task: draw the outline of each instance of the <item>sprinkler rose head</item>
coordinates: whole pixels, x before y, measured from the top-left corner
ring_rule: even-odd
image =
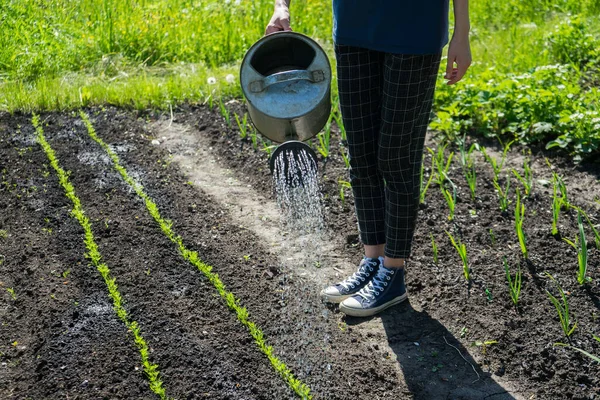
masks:
[[[286,177],[290,185],[296,184],[288,180],[293,177],[299,177],[297,184],[303,184],[301,177],[308,173],[316,173],[318,169],[317,164],[317,157],[314,151],[306,144],[300,141],[287,141],[277,147],[271,156],[269,161],[270,169],[272,174]]]

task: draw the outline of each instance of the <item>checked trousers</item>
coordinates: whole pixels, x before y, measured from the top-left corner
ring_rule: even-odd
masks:
[[[350,165],[350,179],[353,191],[361,241],[366,245],[385,245],[385,256],[393,258],[408,258],[411,250],[420,196],[420,172],[425,137],[430,116],[441,54],[415,55],[385,53],[346,45],[335,45],[336,52],[340,107],[347,136]]]

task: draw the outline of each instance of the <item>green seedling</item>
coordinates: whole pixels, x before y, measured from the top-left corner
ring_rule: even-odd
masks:
[[[528,252],[526,244],[526,236],[523,230],[523,226],[525,211],[525,206],[521,202],[520,192],[517,188],[516,193],[516,202],[514,216],[515,214],[515,227],[521,250],[524,258],[527,259],[528,257]]]
[[[331,114],[325,126],[324,130],[317,135],[318,139],[317,150],[322,156],[325,159],[329,158],[330,152],[331,126],[332,114]]]
[[[470,270],[468,265],[468,261],[466,245],[459,240],[461,239],[454,239],[453,235],[446,231],[446,233],[449,237],[452,244],[458,253],[460,257],[463,264],[463,273],[465,278],[469,283],[470,279]]]
[[[454,187],[452,189],[452,193],[447,189],[443,187],[442,186],[441,190],[444,197],[448,205],[449,211],[448,220],[453,222],[454,218],[456,199],[456,191]]]
[[[522,282],[522,274],[520,266],[515,274],[514,278],[511,276],[508,264],[505,257],[503,257],[503,261],[506,277],[508,284],[510,297],[515,307],[518,307],[518,304],[521,290]]]
[[[68,270],[63,271],[62,276],[64,279],[68,278],[69,275],[71,271],[69,270],[71,269],[66,269]]]
[[[555,179],[553,179],[553,190],[552,213],[552,225],[551,232],[554,237],[558,234],[558,223],[560,215],[560,211],[562,206],[562,197],[558,197],[558,187]]]
[[[592,222],[585,211],[582,209],[576,206],[571,206],[585,217],[588,224],[594,235],[594,239],[596,248],[600,250],[600,234],[598,230],[594,224]]]
[[[240,120],[239,116],[235,113],[234,112],[234,117],[236,121],[237,125],[239,129],[239,135],[242,140],[246,139],[246,138],[248,134],[248,114],[244,112],[244,117]]]
[[[495,246],[496,242],[496,238],[492,228],[489,229],[489,234],[492,245],[493,246]]]
[[[568,199],[567,194],[567,190],[566,185],[563,178],[554,173],[562,199],[561,205],[563,210],[568,211],[571,209],[571,205]]]
[[[345,190],[350,189],[351,189],[351,183],[340,179],[339,181],[338,179],[338,184],[340,189],[339,194],[340,199],[342,203],[342,205],[345,205]]]
[[[568,344],[560,343],[555,343],[554,346],[558,346],[570,348],[575,350],[590,358],[594,361],[600,363],[600,357],[594,355],[586,351]]]
[[[221,97],[220,99],[219,97],[219,109],[221,114],[225,120],[227,124],[228,127],[231,127],[231,121],[230,114],[223,102]]]
[[[347,139],[347,135],[346,131],[342,118],[340,114],[336,112],[333,112],[333,118],[337,125],[340,131],[340,137],[342,142],[345,142]],[[338,107],[332,107],[334,110]]]
[[[482,348],[481,349],[481,351],[484,356],[486,353],[487,347],[498,343],[498,341],[494,340],[487,340],[485,341],[477,341],[473,343],[474,346]]]
[[[250,260],[251,256],[249,255],[243,255],[243,258],[245,262],[248,262]]]
[[[6,288],[7,292],[12,296],[10,297],[14,300],[12,301],[16,301],[17,297],[15,292],[13,288]]]
[[[463,172],[469,188],[472,201],[476,199],[476,195],[477,177],[475,165],[473,159],[468,159],[466,164],[463,168]]]
[[[576,328],[577,324],[576,321],[571,327],[571,316],[569,312],[568,300],[563,290],[553,276],[546,272],[547,277],[552,280],[555,284],[561,297],[561,302],[547,290],[545,290],[550,300],[556,309],[560,321],[561,327],[566,337],[569,338],[570,336]]]
[[[509,197],[510,183],[510,178],[508,175],[506,178],[506,186],[504,190],[502,188],[499,184],[497,179],[494,177],[493,184],[498,195],[499,203],[500,208],[501,212],[506,212],[510,203]]]
[[[420,204],[424,203],[426,194],[429,187],[435,175],[433,171],[435,163],[435,161],[432,157],[432,168],[428,179],[425,185],[423,185],[424,179],[424,162],[425,156],[423,156],[423,159],[421,164],[420,173]]]
[[[591,282],[593,280],[587,276],[588,257],[587,242],[581,216],[583,215],[578,210],[578,223],[579,233],[574,242],[568,239],[564,238],[562,239],[573,247],[577,251],[578,267],[579,267],[578,271],[577,280],[580,285],[586,284]]]
[[[256,150],[258,150],[258,139],[257,130],[254,128],[253,127],[250,131],[250,137],[253,149]]]
[[[8,236],[8,234],[6,230],[0,230],[0,239],[6,239]]]
[[[438,264],[438,247],[434,239],[434,238],[433,234],[430,233],[432,249],[433,253],[433,260],[435,264]]]
[[[343,159],[346,170],[349,170],[350,168],[350,160],[346,150],[344,146],[340,146],[340,151],[342,159]]]
[[[427,148],[430,153],[431,152],[433,165],[435,165],[437,172],[435,181],[441,188],[445,182],[448,178],[447,174],[449,170],[450,166],[454,154],[452,151],[449,155],[447,161],[445,158],[444,153],[449,143],[442,146],[438,146],[436,153],[431,148]]]
[[[530,196],[532,188],[533,180],[527,159],[524,162],[524,167],[525,169],[524,176],[521,176],[517,170],[512,169],[513,174],[517,179],[523,185],[524,191],[524,196]]]

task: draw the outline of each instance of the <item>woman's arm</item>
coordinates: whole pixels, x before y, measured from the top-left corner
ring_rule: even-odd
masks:
[[[456,83],[462,79],[470,65],[472,60],[471,55],[469,39],[469,33],[470,27],[468,5],[468,0],[454,0],[454,10],[455,24],[453,36],[449,44],[447,64],[445,79],[448,79],[447,84],[451,85]]]
[[[280,31],[290,31],[290,20],[289,7],[291,0],[275,0],[275,7],[273,15],[266,29],[265,34],[268,34]]]

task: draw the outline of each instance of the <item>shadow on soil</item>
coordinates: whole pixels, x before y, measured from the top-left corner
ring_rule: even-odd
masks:
[[[518,399],[505,388],[493,380],[489,372],[484,372],[457,339],[438,321],[433,318],[425,311],[416,311],[408,301],[385,311],[380,316],[371,318],[380,318],[386,333],[389,346],[393,350],[410,392],[415,400],[445,399],[460,400],[490,399],[499,400],[513,400]],[[347,317],[345,322],[349,325],[359,325],[370,319]]]

